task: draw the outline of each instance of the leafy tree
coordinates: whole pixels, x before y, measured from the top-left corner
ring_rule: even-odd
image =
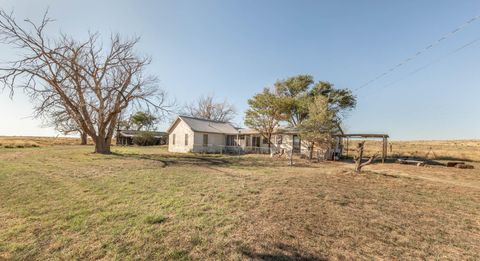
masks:
[[[298,127],[300,132],[300,136],[305,140],[309,142],[309,158],[312,159],[313,149],[314,145],[323,146],[327,148],[331,146],[332,140],[332,132],[338,127],[336,119],[336,112],[330,108],[329,103],[327,98],[322,96],[316,96],[313,101],[308,107],[309,117],[304,120]]]
[[[195,101],[191,103],[184,106],[183,113],[185,115],[203,119],[210,120],[225,122],[229,122],[233,120],[237,113],[235,107],[226,100],[222,101],[215,101],[215,98],[212,96],[201,96]]]
[[[275,94],[271,93],[268,89],[264,89],[264,91],[255,95],[254,97],[248,100],[249,108],[245,114],[245,125],[249,127],[258,131],[262,136],[268,140],[268,145],[269,151],[271,148],[271,142],[272,134],[279,125],[279,124],[282,119],[282,112],[281,101]]]
[[[157,118],[153,115],[148,112],[144,112],[140,111],[132,115],[131,114],[130,121],[131,125],[135,126],[137,130],[143,130],[141,129],[150,130],[154,130],[156,126],[154,126],[157,122]]]
[[[312,155],[314,145],[330,144],[331,140],[330,135],[333,130],[339,128],[342,121],[349,111],[356,106],[356,99],[349,89],[336,89],[331,83],[324,81],[320,81],[316,83],[311,75],[297,75],[286,79],[277,81],[274,85],[274,92],[264,92],[259,100],[255,99],[259,104],[249,102],[250,108],[247,112],[245,124],[266,134],[271,133],[267,138],[271,138],[272,123],[277,127],[282,121],[286,121],[290,126],[298,129],[303,140],[309,141],[310,158]],[[274,112],[271,111],[272,107],[275,108]],[[261,104],[259,101],[265,101]]]
[[[278,81],[274,85],[275,87],[276,95],[281,99],[280,104],[281,102],[282,111],[285,118],[291,126],[295,127],[308,117],[308,107],[311,101],[312,94],[311,92],[314,81],[313,77],[309,75],[297,75],[299,76],[290,77],[284,80]]]

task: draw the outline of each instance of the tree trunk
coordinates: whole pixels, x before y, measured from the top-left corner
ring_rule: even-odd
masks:
[[[270,154],[272,154],[271,145],[271,136],[273,135],[269,134],[268,137],[268,150]]]
[[[311,161],[313,157],[313,152],[314,144],[312,141],[309,145],[309,160]]]
[[[110,141],[109,143],[108,138],[103,138],[105,137],[98,136],[95,140],[95,153],[104,154],[111,154]]]
[[[85,132],[81,132],[80,134],[81,138],[81,142],[80,145],[87,145],[88,137],[86,133]]]
[[[363,156],[364,145],[363,141],[362,143],[359,143],[357,147],[357,153],[358,153],[355,160],[356,164],[355,168],[355,172],[359,173],[360,172],[362,167],[361,165]]]
[[[377,158],[377,154],[375,154],[367,160],[368,161],[362,163],[363,153],[364,149],[364,145],[365,141],[361,142],[357,145],[357,153],[358,153],[355,159],[356,166],[355,167],[355,172],[360,173],[362,168],[365,166],[372,164],[375,159]]]

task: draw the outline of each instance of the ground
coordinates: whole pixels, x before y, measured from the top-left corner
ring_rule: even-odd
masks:
[[[390,164],[367,166],[363,174],[357,175],[352,172],[353,164],[337,162],[311,163],[295,158],[295,166],[289,167],[284,160],[272,160],[269,156],[249,155],[243,156],[171,154],[161,147],[115,147],[113,155],[92,155],[92,146],[57,145],[26,148],[0,148],[0,259],[108,259],[253,260],[394,259],[480,259],[480,165],[474,171],[439,167],[421,167]]]

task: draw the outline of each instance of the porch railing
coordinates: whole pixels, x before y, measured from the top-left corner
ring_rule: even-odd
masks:
[[[205,145],[201,144],[194,144],[193,147],[193,152],[202,153],[227,153],[236,154],[251,153],[266,154],[270,154],[270,151],[274,152],[278,149],[272,146],[270,150],[268,147],[260,147],[248,146],[244,147],[238,146],[231,146],[219,145],[209,144]]]

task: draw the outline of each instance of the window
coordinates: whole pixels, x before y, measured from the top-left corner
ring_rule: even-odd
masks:
[[[185,146],[188,146],[188,134],[185,134]]]
[[[208,146],[208,134],[203,134],[203,146]]]
[[[301,151],[301,141],[299,136],[297,135],[293,135],[293,145],[292,143],[293,148],[292,148],[294,153],[300,153]]]
[[[260,141],[261,137],[255,136],[253,137],[252,138],[252,147],[260,147]]]
[[[233,135],[228,135],[227,137],[227,141],[226,143],[228,143],[225,145],[230,146],[234,146],[236,145],[235,136]]]
[[[269,140],[267,138],[263,137],[263,144],[269,144]]]
[[[276,138],[276,143],[278,144],[282,144],[283,142],[283,136],[281,135],[277,135]]]
[[[176,135],[177,134],[173,134],[172,137],[172,144],[175,145]]]

